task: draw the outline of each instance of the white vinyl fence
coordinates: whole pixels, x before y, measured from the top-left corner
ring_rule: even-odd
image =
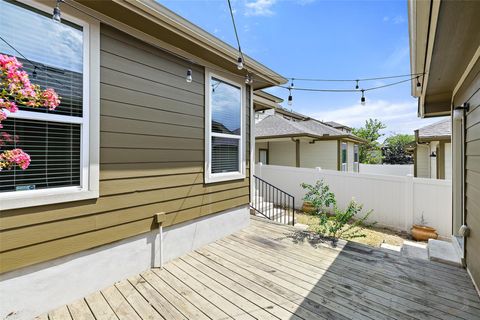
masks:
[[[414,173],[414,164],[399,165],[379,164],[362,164],[362,162],[359,166],[359,173],[374,174],[390,175],[401,176],[405,176],[410,174],[413,175]]]
[[[344,208],[353,197],[359,203],[364,204],[364,212],[373,208],[374,211],[370,217],[380,225],[395,229],[409,232],[413,223],[421,223],[422,216],[427,225],[434,227],[442,238],[450,238],[452,226],[452,204],[451,181],[447,180],[426,179],[409,176],[395,176],[364,174],[326,170],[257,164],[255,168],[255,175],[264,180],[289,193],[295,197],[295,205],[297,209],[301,208],[305,191],[299,186],[302,182],[313,184],[320,179],[324,179],[336,196],[339,208]]]

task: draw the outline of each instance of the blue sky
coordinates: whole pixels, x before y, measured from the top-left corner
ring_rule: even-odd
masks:
[[[232,0],[242,48],[245,53],[286,77],[341,79],[352,79],[404,74],[409,74],[408,16],[406,0],[374,1],[272,0]],[[366,93],[367,105],[360,106],[360,93],[324,93],[294,92],[292,109],[324,121],[335,121],[356,127],[360,126],[370,117],[379,119],[387,124],[386,134],[397,133],[413,133],[414,129],[439,120],[435,119],[418,119],[416,115],[417,102],[410,94],[410,87],[408,83]],[[226,0],[161,0],[160,3],[231,45],[236,43]],[[296,87],[337,88],[354,88],[355,83],[316,83],[295,81]],[[395,79],[360,83],[361,87],[377,86],[396,81]],[[288,92],[280,87],[267,90],[287,100]]]

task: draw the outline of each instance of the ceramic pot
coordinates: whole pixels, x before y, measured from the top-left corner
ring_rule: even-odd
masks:
[[[428,241],[428,239],[437,239],[438,237],[438,233],[437,233],[435,228],[425,226],[417,225],[414,224],[411,229],[411,233],[414,240],[419,241]]]
[[[315,208],[311,202],[307,201],[303,202],[302,210],[303,212],[308,214],[312,214],[316,212]]]

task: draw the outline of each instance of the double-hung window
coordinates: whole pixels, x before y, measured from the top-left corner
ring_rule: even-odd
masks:
[[[98,65],[90,63],[92,59],[98,59],[93,50],[99,46],[89,40],[92,32],[91,23],[63,13],[61,23],[53,21],[51,13],[53,8],[31,2],[33,7],[22,3],[0,0],[0,9],[2,16],[0,23],[0,53],[16,57],[23,65],[23,69],[28,72],[31,83],[40,85],[41,89],[52,88],[58,93],[61,103],[54,111],[42,107],[34,108],[20,105],[17,112],[9,114],[7,119],[2,121],[3,127],[0,131],[8,134],[7,139],[2,139],[0,150],[20,148],[31,156],[31,164],[25,171],[17,167],[0,172],[0,209],[14,208],[93,198],[98,196],[98,137],[91,137],[93,128],[98,130],[98,110],[90,111],[94,107],[98,109],[98,91],[95,86],[98,78],[90,68]],[[98,24],[93,29],[98,33]],[[92,166],[96,158],[97,163]]]
[[[244,127],[245,121],[245,86],[209,72],[206,72],[206,119],[205,130],[206,128],[205,182],[213,182],[238,179],[245,178],[245,131]]]
[[[354,162],[353,164],[354,168],[354,172],[359,172],[359,145],[355,144],[354,147]]]
[[[347,143],[343,142],[341,144],[341,171],[346,171],[348,170],[347,159]]]

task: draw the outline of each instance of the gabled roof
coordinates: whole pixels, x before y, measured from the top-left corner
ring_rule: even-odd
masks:
[[[334,128],[342,128],[351,129],[351,128],[345,125],[341,124],[337,122],[331,121],[327,121],[329,122],[323,122],[326,124]]]
[[[351,134],[347,134],[344,132],[331,127],[317,120],[309,118],[306,120],[301,120],[295,121],[286,119],[280,115],[277,114],[268,116],[257,124],[256,123],[255,130],[256,139],[278,138],[291,137],[307,137],[317,139],[323,139],[342,138],[354,140],[360,142],[364,142],[363,139]]]
[[[169,51],[187,59],[208,67],[209,64],[220,67],[233,74],[237,74],[241,79],[246,76],[245,70],[238,70],[236,66],[238,55],[238,49],[228,44],[189,21],[183,18],[154,0],[105,0],[101,1],[81,0],[74,1],[105,16],[106,20],[102,18],[102,23],[120,23],[130,28],[134,28],[149,37],[155,38],[161,41],[161,49]],[[253,75],[255,80],[252,85],[254,89],[261,89],[288,82],[286,78],[248,56],[244,54],[245,64]]]
[[[415,135],[419,141],[422,140],[449,139],[450,139],[451,135],[451,118],[447,118],[440,121],[421,128],[415,130]]]

